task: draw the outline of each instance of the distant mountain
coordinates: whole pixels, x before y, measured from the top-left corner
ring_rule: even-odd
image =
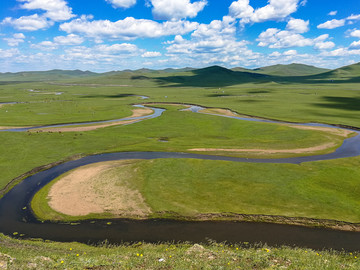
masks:
[[[218,87],[222,87],[230,85],[252,82],[261,82],[269,80],[267,75],[265,75],[249,72],[234,71],[223,67],[217,66],[213,66],[205,68],[180,73],[176,73],[166,76],[156,78],[158,83],[163,84],[171,84],[179,86]]]
[[[258,68],[253,70],[253,72],[275,76],[306,76],[323,73],[329,71],[329,69],[318,68],[318,67],[308,65],[293,63],[294,64],[285,65],[281,65],[281,64],[264,67]]]
[[[268,66],[252,70],[240,67],[229,69],[219,66],[214,66],[198,69],[190,68],[176,69],[170,68],[161,70],[143,69],[133,70],[113,71],[102,73],[96,73],[88,71],[74,70],[56,70],[27,72],[9,73],[0,73],[0,84],[15,82],[40,81],[63,81],[67,83],[115,85],[127,85],[145,87],[162,85],[192,87],[222,87],[232,85],[247,83],[279,82],[314,83],[328,83],[329,81],[338,82],[360,82],[360,63],[332,70],[324,69],[301,64],[279,65]]]
[[[320,74],[310,77],[313,79],[324,79],[328,80],[341,81],[350,80],[354,82],[360,82],[360,62],[358,63],[336,69]]]
[[[11,72],[4,73],[0,73],[0,81],[49,81],[76,78],[96,76],[99,74],[90,71],[72,70],[63,70],[53,69],[55,70],[43,71],[35,71],[25,72],[9,73]]]

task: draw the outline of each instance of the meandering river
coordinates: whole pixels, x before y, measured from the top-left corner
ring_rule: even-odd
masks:
[[[140,221],[119,219],[111,220],[82,221],[76,224],[64,224],[38,221],[33,215],[30,206],[30,200],[36,192],[48,183],[65,172],[84,165],[103,161],[133,159],[184,158],[190,158],[212,160],[224,160],[236,162],[287,163],[297,163],[346,157],[352,157],[360,155],[360,134],[356,136],[345,140],[342,146],[333,153],[313,156],[276,159],[253,159],[182,153],[154,152],[128,152],[105,154],[90,156],[74,161],[70,161],[38,173],[27,178],[7,193],[0,201],[0,232],[10,235],[46,239],[58,241],[75,241],[87,243],[103,242],[106,238],[110,243],[145,241],[149,242],[170,241],[182,241],[205,242],[209,239],[218,241],[239,242],[260,242],[272,245],[284,245],[306,247],[317,249],[329,248],[339,250],[360,251],[360,233],[319,228],[264,223],[212,221],[192,222],[169,220],[150,220]],[[153,108],[155,114],[138,119],[142,120],[160,116],[164,110]],[[26,131],[18,129],[9,131]],[[120,119],[111,121],[125,120]]]

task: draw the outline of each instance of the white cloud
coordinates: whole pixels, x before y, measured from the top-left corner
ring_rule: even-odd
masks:
[[[141,19],[137,19],[130,17],[114,22],[107,20],[99,20],[89,21],[89,17],[82,16],[81,18],[73,20],[70,22],[61,24],[60,29],[68,33],[80,33],[92,38],[99,39],[106,37],[116,39],[120,39],[129,40],[139,38],[155,38],[163,36],[182,34],[188,33],[194,30],[198,27],[198,23],[194,22],[182,21],[172,22],[168,21],[160,23],[151,20]]]
[[[123,44],[104,45],[98,45],[94,47],[94,50],[102,53],[113,54],[133,53],[134,53],[138,51],[138,47],[136,45],[127,43],[121,43]]]
[[[49,41],[42,41],[42,42],[35,44],[31,44],[30,47],[36,49],[38,49],[42,51],[50,51],[54,50],[58,48],[57,44],[53,43],[55,42]]]
[[[332,11],[328,13],[329,16],[333,16],[337,15],[337,12],[339,11]]]
[[[294,56],[298,54],[296,50],[287,50],[289,51],[285,51],[283,54],[283,55],[288,56]]]
[[[286,27],[289,31],[292,31],[298,33],[304,33],[308,31],[309,31],[309,21],[305,21],[300,19],[292,19],[294,18],[290,19]]]
[[[43,41],[39,43],[35,44],[31,44],[32,49],[33,48],[39,49],[42,51],[51,51],[56,49],[60,46],[78,45],[84,42],[83,38],[73,34],[71,34],[67,36],[60,36],[54,37],[53,41]]]
[[[300,0],[269,0],[267,5],[263,7],[259,8],[255,10],[249,3],[249,0],[239,0],[233,2],[230,6],[229,11],[231,16],[241,19],[242,24],[254,22],[262,22],[270,20],[281,20],[287,17],[296,11],[299,5]]]
[[[335,48],[335,43],[331,41],[326,41],[329,37],[329,35],[328,34],[324,34],[314,39],[315,45],[314,43],[314,48],[319,50],[323,50],[332,49],[334,46]]]
[[[358,41],[356,41],[352,42],[350,46],[349,47],[351,48],[360,49],[360,40]]]
[[[318,25],[317,28],[320,29],[332,29],[340,27],[345,25],[346,20],[344,19],[339,20],[335,19],[331,20],[330,20],[324,23]]]
[[[10,59],[14,57],[20,53],[18,49],[17,48],[7,49],[9,50],[4,50],[0,48],[0,59],[4,59],[8,58]]]
[[[355,14],[357,15],[352,14],[352,15],[346,18],[346,20],[352,20],[350,21],[355,20],[360,20],[360,14]]]
[[[330,41],[325,41],[327,42],[319,42],[315,43],[314,47],[317,49],[321,50],[332,49],[334,46],[335,48],[335,43]]]
[[[12,34],[14,35],[10,38],[3,38],[3,40],[5,40],[8,44],[10,46],[17,46],[20,44],[18,43],[23,43],[25,38],[25,35],[22,33],[15,33],[17,34]]]
[[[349,24],[353,24],[354,22],[355,21],[360,20],[360,14],[355,14],[357,15],[352,14],[352,15],[344,19],[337,20],[337,19],[330,20],[317,26],[317,28],[322,29],[332,29],[343,26],[347,23]]]
[[[341,48],[331,51],[326,51],[321,54],[322,56],[331,57],[342,57],[349,56],[360,55],[360,49],[358,50],[350,50],[346,48]]]
[[[350,36],[353,37],[360,38],[360,30],[354,29],[350,32]]]
[[[136,45],[127,43],[120,43],[122,44],[104,45],[97,45],[93,47],[89,47],[81,46],[70,47],[65,50],[64,54],[60,55],[60,60],[66,63],[72,63],[76,64],[80,62],[82,64],[86,63],[86,66],[96,66],[96,68],[100,68],[97,66],[105,67],[110,66],[113,71],[120,62],[124,67],[129,68],[132,63],[131,62],[134,57],[139,56],[143,51],[139,49]]]
[[[63,0],[16,0],[20,2],[24,2],[25,3],[21,5],[21,8],[29,10],[38,10],[38,9],[46,11],[45,15],[44,16],[54,21],[63,21],[68,20],[75,16],[72,12],[72,9],[66,4],[68,3]]]
[[[148,51],[143,54],[142,55],[143,58],[148,58],[159,57],[163,55],[159,52],[153,51]]]
[[[270,28],[265,31],[261,33],[257,39],[258,42],[258,46],[262,47],[277,48],[277,49],[284,48],[296,47],[315,46],[313,47],[320,50],[331,49],[336,45],[330,41],[325,40],[329,38],[329,34],[324,34],[314,39],[306,38],[295,31],[290,31],[286,30],[282,31],[276,28]],[[294,29],[300,31],[301,28],[297,29]],[[304,26],[301,30],[305,30]]]
[[[105,0],[108,2],[112,4],[114,6],[112,7],[119,8],[129,8],[135,5],[136,4],[136,0]]]
[[[52,21],[48,20],[44,17],[37,14],[32,15],[28,16],[23,16],[17,19],[12,18],[10,17],[6,17],[2,22],[2,24],[6,24],[11,25],[15,28],[19,30],[34,31],[48,28],[54,24]]]
[[[190,0],[149,0],[152,6],[152,12],[155,18],[158,19],[173,20],[177,20],[187,18],[192,18],[196,17],[199,12],[202,11],[207,4],[207,1],[205,0],[198,1],[191,3]]]
[[[231,17],[226,16],[221,20],[215,20],[208,24],[203,24],[199,25],[198,29],[192,33],[190,39],[186,39],[180,36],[176,36],[173,41],[164,43],[169,45],[166,49],[169,62],[184,66],[207,66],[216,64],[219,65],[250,65],[260,57],[260,53],[255,53],[247,48],[248,41],[238,41],[236,38],[236,21]]]
[[[257,39],[258,43],[258,46],[262,47],[277,48],[278,48],[301,47],[313,45],[313,40],[311,39],[305,38],[301,35],[295,32],[286,30],[282,31],[279,29],[274,28],[270,28],[265,31],[261,33]]]
[[[77,35],[73,34],[69,34],[68,36],[58,36],[54,38],[54,42],[57,44],[62,45],[78,45],[84,42],[84,39],[81,37]]]

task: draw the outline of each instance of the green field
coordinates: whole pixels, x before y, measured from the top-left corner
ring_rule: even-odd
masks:
[[[202,214],[218,214],[225,213],[259,215],[271,215],[293,217],[305,217],[319,219],[330,219],[356,223],[360,222],[360,204],[358,197],[360,190],[358,183],[360,176],[360,169],[355,165],[359,163],[359,158],[306,163],[301,165],[283,164],[262,164],[242,163],[223,161],[210,161],[191,159],[163,159],[148,161],[140,161],[124,166],[123,165],[106,172],[107,175],[125,175],[126,179],[114,178],[115,186],[127,186],[140,191],[152,212],[148,217],[159,217],[187,219],[203,219]],[[60,220],[71,221],[87,218],[109,218],[109,214],[80,217],[67,216],[53,211],[47,204],[47,195],[54,181],[44,188],[37,194],[32,202],[32,206],[37,216],[44,220]]]
[[[34,126],[65,123],[73,123],[117,119],[130,116],[133,104],[152,103],[195,104],[212,108],[225,108],[241,114],[292,122],[315,122],[360,127],[360,63],[351,66],[318,74],[321,70],[301,66],[287,67],[267,67],[260,71],[252,70],[230,70],[219,67],[213,67],[197,70],[169,70],[163,71],[141,70],[100,74],[54,71],[47,73],[0,75],[0,102],[19,102],[18,104],[0,105],[0,126]],[[156,217],[165,212],[188,218],[207,213],[226,213],[274,215],[323,219],[360,223],[359,181],[360,177],[359,157],[307,163],[299,165],[277,164],[253,164],[192,160],[169,160],[141,161],[125,169],[138,172],[128,179],[134,189],[139,190]],[[325,144],[334,143],[330,148],[301,153],[275,153],[210,151],[201,153],[244,157],[269,158],[290,157],[330,153],[343,143],[344,137],[322,131],[296,129],[286,125],[242,121],[218,116],[179,111],[182,106],[159,104],[154,106],[166,108],[162,116],[130,125],[109,127],[87,132],[0,132],[0,189],[5,188],[12,180],[36,167],[72,157],[111,152],[136,151],[191,152],[193,148],[248,149],[289,149],[310,148]],[[37,202],[41,217],[46,219],[51,212],[47,205],[47,194],[45,188]],[[328,260],[356,269],[354,262],[341,255],[328,254]],[[21,251],[8,247],[13,240],[3,237],[0,249],[0,262],[2,252],[16,254]],[[263,268],[270,267],[271,262],[261,257],[260,262]],[[62,257],[54,254],[53,265],[58,264]],[[316,266],[304,263],[303,269]],[[20,241],[20,245],[37,245]],[[100,261],[94,257],[94,265],[99,265]],[[27,256],[19,255],[25,263]],[[149,96],[144,101],[138,96]],[[292,76],[298,72],[305,76]],[[163,246],[147,247],[157,249]],[[76,267],[69,263],[66,267]]]

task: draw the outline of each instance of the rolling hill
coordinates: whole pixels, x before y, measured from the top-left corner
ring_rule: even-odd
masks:
[[[308,65],[293,63],[294,64],[285,65],[281,65],[281,64],[264,67],[259,68],[252,70],[253,72],[275,76],[306,76],[323,73],[329,71],[329,69],[325,69],[312,66]]]
[[[90,71],[72,70],[62,70],[54,69],[56,70],[42,71],[33,71],[25,72],[9,73],[11,72],[4,73],[0,73],[0,81],[41,81],[60,80],[85,77],[97,76],[99,74]]]

